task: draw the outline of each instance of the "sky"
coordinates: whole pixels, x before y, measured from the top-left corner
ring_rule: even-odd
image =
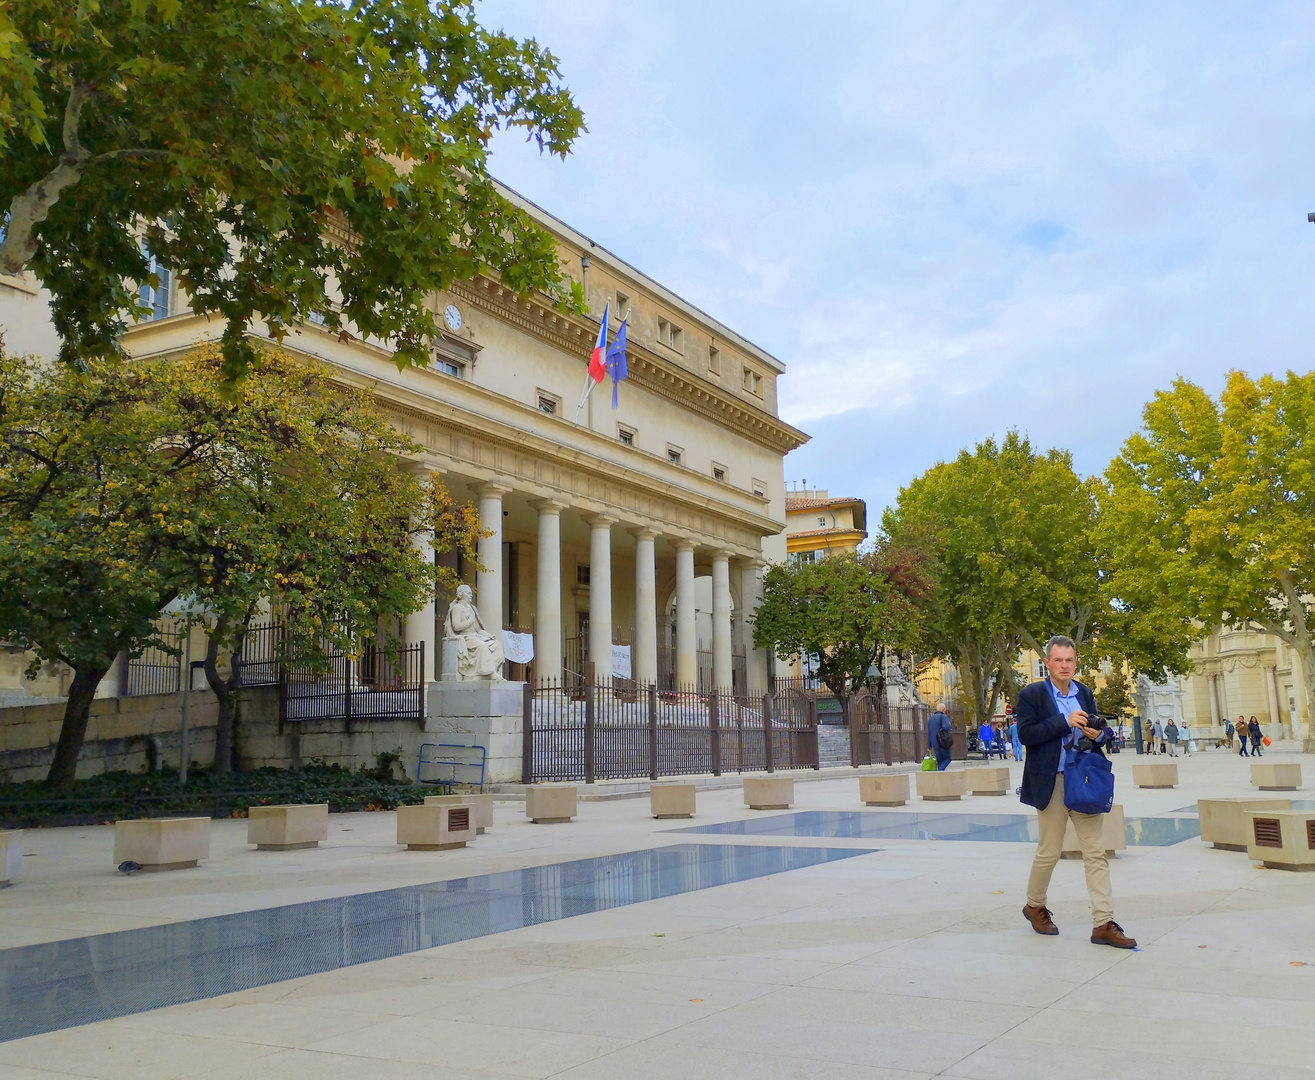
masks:
[[[779,413],[813,437],[785,460],[786,479],[867,499],[872,522],[912,477],[974,443],[1016,427],[1039,448],[1067,447],[1080,474],[1099,473],[1138,425],[1145,401],[1183,375],[1217,394],[1228,371],[1309,371],[1315,325],[1315,227],[1305,219],[1315,208],[1315,4],[1291,3],[881,2],[735,3],[718,0],[485,0],[480,21],[551,48],[590,128],[565,162],[540,154],[518,134],[497,137],[490,167],[500,179],[783,361]]]

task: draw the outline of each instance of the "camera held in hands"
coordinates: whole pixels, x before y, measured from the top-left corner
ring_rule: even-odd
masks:
[[[1092,730],[1103,731],[1108,727],[1108,719],[1098,714],[1089,714],[1084,725]],[[1090,750],[1094,748],[1095,744],[1087,735],[1080,735],[1074,744],[1078,750]]]

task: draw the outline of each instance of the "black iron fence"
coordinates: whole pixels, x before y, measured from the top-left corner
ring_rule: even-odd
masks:
[[[280,682],[279,717],[282,722],[327,719],[344,719],[350,729],[353,722],[413,719],[423,725],[425,712],[425,644],[421,643],[389,650],[381,647],[368,647],[355,652],[338,649],[331,650],[326,654],[327,671],[322,664],[315,668],[284,665]]]
[[[816,712],[806,695],[738,695],[729,691],[663,690],[658,686],[604,681],[527,683],[524,691],[522,776],[526,782],[638,778],[818,767]]]
[[[182,687],[183,649],[186,630],[180,629],[171,621],[160,624],[158,635],[165,645],[148,648],[135,658],[124,655],[119,667],[118,696],[125,697],[178,693]]]

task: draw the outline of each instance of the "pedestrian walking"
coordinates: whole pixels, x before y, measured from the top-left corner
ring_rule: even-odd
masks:
[[[1225,719],[1225,738],[1224,743],[1228,749],[1232,748],[1235,730],[1233,725],[1230,720]]]
[[[1185,756],[1190,756],[1193,746],[1190,729],[1189,722],[1185,720],[1181,730],[1181,738]]]
[[[1114,920],[1108,861],[1102,836],[1104,814],[1087,814],[1068,809],[1065,798],[1062,749],[1074,745],[1080,735],[1090,740],[1094,754],[1113,736],[1108,727],[1099,731],[1086,725],[1097,712],[1091,689],[1073,679],[1077,668],[1076,648],[1071,638],[1056,636],[1047,641],[1044,654],[1049,677],[1024,688],[1018,697],[1017,718],[1019,737],[1028,749],[1020,792],[1022,802],[1037,809],[1039,840],[1028,882],[1024,916],[1037,933],[1050,936],[1060,933],[1047,906],[1048,885],[1062,851],[1066,827],[1071,820],[1081,849],[1092,916],[1091,942],[1130,950],[1137,945]]]
[[[1248,732],[1251,743],[1252,756],[1257,757],[1263,756],[1261,752],[1261,744],[1263,736],[1256,717],[1252,716],[1249,721],[1248,728]]]
[[[1023,756],[1022,745],[1019,739],[1016,717],[1011,721],[1009,730],[1015,762],[1023,760]]]
[[[1164,730],[1158,719],[1152,723],[1152,740],[1156,749],[1153,752],[1158,755],[1166,753],[1166,749],[1164,739]]]
[[[979,742],[983,755],[983,761],[989,761],[992,755],[993,733],[993,727],[989,722],[985,721],[980,725],[978,734]]]
[[[1236,727],[1236,731],[1239,744],[1239,755],[1245,757],[1249,756],[1247,748],[1249,736],[1249,729],[1245,717],[1239,715]]]
[[[1177,757],[1177,747],[1179,739],[1179,730],[1175,721],[1171,718],[1165,729],[1165,734],[1168,744],[1169,756],[1173,757]]]
[[[929,719],[927,739],[929,748],[935,756],[938,771],[944,771],[950,764],[953,741],[951,722],[945,711],[945,702],[936,702],[936,710]]]

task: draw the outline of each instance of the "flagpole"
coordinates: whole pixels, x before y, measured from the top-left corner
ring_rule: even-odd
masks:
[[[578,426],[581,413],[590,395],[595,384],[591,375],[586,371],[585,386],[575,414],[574,423]]]

